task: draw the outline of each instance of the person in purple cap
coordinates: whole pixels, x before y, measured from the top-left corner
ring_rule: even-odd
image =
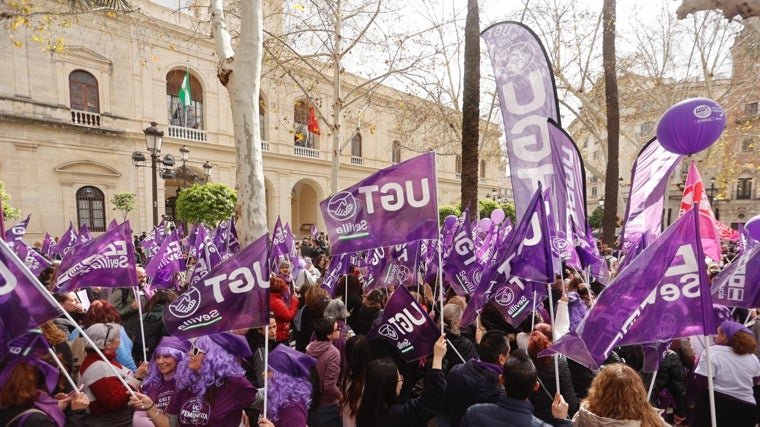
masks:
[[[760,363],[754,353],[757,343],[751,331],[741,323],[725,320],[718,328],[718,333],[710,350],[715,400],[717,426],[755,427],[757,406],[753,391],[753,385],[760,382]],[[695,371],[695,378],[691,393],[697,399],[696,412],[697,426],[707,426],[711,424],[709,397],[707,389],[708,368],[706,355],[702,354]]]
[[[190,342],[169,336],[161,339],[156,348],[149,363],[149,373],[142,385],[142,390],[155,404],[160,411],[165,411],[171,398],[175,392],[175,376],[178,364],[188,358],[187,354],[191,347]],[[145,410],[137,410],[134,415],[133,422],[133,427],[148,427],[153,426]]]
[[[257,390],[245,377],[245,372],[238,360],[253,355],[244,337],[226,332],[197,338],[190,349],[188,358],[178,364],[176,378],[176,390],[165,411],[161,411],[148,395],[138,393],[131,400],[135,407],[143,409],[156,427],[186,427],[203,425],[219,427],[238,427],[243,419],[243,410],[254,402]]]
[[[271,375],[268,387],[268,395],[267,418],[262,419],[264,425],[271,423],[277,427],[306,427],[308,410],[312,400],[312,384],[309,380],[316,363],[315,358],[284,345],[280,345],[270,353],[268,363]]]

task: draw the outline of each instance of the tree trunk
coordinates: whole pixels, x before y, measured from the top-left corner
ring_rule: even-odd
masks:
[[[607,130],[608,148],[605,189],[605,204],[602,241],[612,247],[616,241],[615,230],[617,223],[617,210],[619,166],[618,162],[619,150],[619,116],[618,93],[616,70],[616,52],[615,43],[616,21],[616,0],[604,0],[603,7],[603,63],[605,83],[605,95],[607,119]]]
[[[335,19],[333,43],[334,43],[333,55],[333,114],[332,137],[332,154],[330,193],[335,195],[339,190],[340,166],[342,149],[341,142],[342,91],[341,84],[341,71],[342,67],[341,63],[342,35],[342,17],[340,12],[342,9],[341,1],[337,1]]]
[[[468,8],[465,26],[463,90],[462,123],[462,143],[461,198],[463,207],[470,206],[471,211],[477,216],[478,208],[479,138],[479,107],[480,99],[479,95],[480,61],[479,9],[477,0],[468,0]]]
[[[213,27],[217,53],[221,60],[218,70],[218,77],[227,90],[230,98],[237,161],[236,180],[237,202],[236,210],[238,218],[236,225],[239,239],[242,245],[248,244],[267,232],[267,218],[259,117],[259,98],[263,41],[263,25],[262,0],[240,1],[240,18],[241,26],[237,54],[232,49],[229,34],[223,12],[223,0],[212,0],[211,5]]]

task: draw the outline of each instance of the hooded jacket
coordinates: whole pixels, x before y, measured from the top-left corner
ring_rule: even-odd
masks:
[[[320,390],[319,406],[328,406],[338,404],[340,399],[341,393],[340,389],[338,385],[340,370],[341,355],[338,349],[329,341],[313,341],[306,347],[306,354],[307,354],[317,359],[316,366],[319,378]]]

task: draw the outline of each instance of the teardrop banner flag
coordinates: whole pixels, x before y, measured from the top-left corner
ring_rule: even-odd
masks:
[[[355,252],[374,248],[392,246],[420,239],[438,239],[437,183],[434,152],[429,152],[406,161],[381,170],[358,183],[341,191],[322,201],[320,207],[330,240],[332,254]]]

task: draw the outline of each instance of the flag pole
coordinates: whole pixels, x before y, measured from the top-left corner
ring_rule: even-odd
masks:
[[[437,229],[439,249],[438,252],[438,265],[437,278],[439,290],[440,306],[440,325],[441,334],[445,332],[443,315],[444,303],[444,295],[442,271],[443,270],[442,257],[443,243],[441,233],[440,214],[436,216],[437,222]],[[437,172],[437,153],[433,150],[433,160],[434,166],[433,170]],[[436,185],[436,202],[438,199],[438,185]]]
[[[532,318],[531,321],[531,334],[533,330],[534,330],[535,326],[536,308],[537,300],[537,292],[534,288],[533,295]]]
[[[125,387],[132,396],[136,397],[133,391],[121,375],[92,340],[84,331],[82,328],[51,294],[28,269],[28,268],[4,242],[0,242],[0,252],[6,252],[6,256],[11,257],[17,261],[17,267],[19,267],[25,279],[30,282],[36,287],[38,292],[45,298],[47,302],[53,306],[58,308],[65,318],[73,324],[85,340],[98,355],[109,367],[114,374]]]
[[[715,426],[717,425],[716,418],[715,397],[714,394],[713,371],[711,363],[710,343],[707,336],[703,335],[703,337],[705,340],[705,349],[707,368],[708,390],[710,409],[711,421],[711,425]]]
[[[267,415],[268,385],[268,364],[269,342],[269,322],[265,327],[265,340],[264,363],[264,384],[263,391],[264,395],[263,410],[262,414],[265,418]]]
[[[147,354],[144,326],[143,317],[142,306],[142,302],[140,292],[138,286],[134,286],[133,289],[135,300],[137,303],[140,328],[141,336],[141,340],[143,356],[143,361],[148,361]]]
[[[654,371],[653,374],[651,382],[649,387],[647,396],[648,400],[652,398],[651,397],[656,380],[657,375],[658,371]]]
[[[72,378],[62,363],[53,349],[48,344],[47,349],[49,354],[53,358],[57,365],[60,371],[65,377],[68,382],[72,387],[74,391],[79,391],[78,386]]]

